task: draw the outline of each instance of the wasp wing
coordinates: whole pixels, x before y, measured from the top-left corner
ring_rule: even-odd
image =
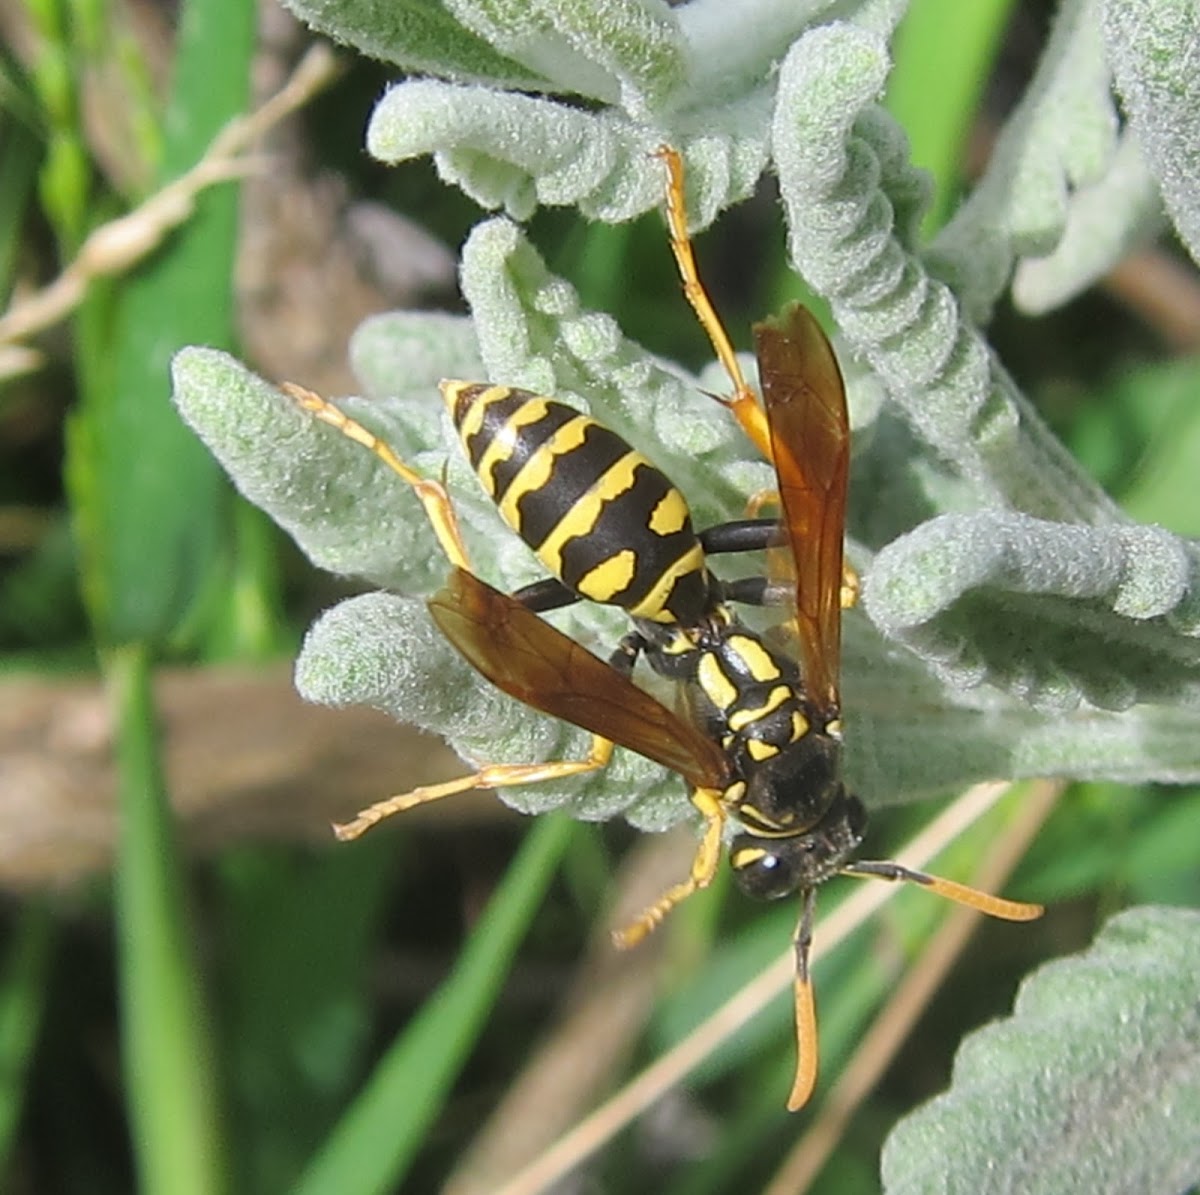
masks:
[[[769,425],[786,537],[795,565],[796,616],[806,690],[810,699],[832,717],[838,709],[844,536],[850,436],[843,381],[832,347],[816,320],[802,305],[794,304],[779,317],[754,325],[754,337],[764,404]]]
[[[491,684],[525,704],[624,746],[679,774],[695,787],[724,789],[729,775],[729,762],[718,745],[599,658],[515,600],[462,569],[454,569],[445,587],[429,600],[432,618],[449,641]]]

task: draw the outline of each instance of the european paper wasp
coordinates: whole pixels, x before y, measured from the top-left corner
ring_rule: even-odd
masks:
[[[815,888],[834,873],[911,881],[996,917],[1022,921],[1040,915],[1041,907],[1009,901],[891,863],[853,860],[866,828],[865,806],[843,784],[839,671],[842,604],[854,590],[843,547],[850,440],[843,381],[832,347],[812,315],[799,305],[753,327],[763,405],[754,396],[697,273],[688,232],[680,159],[665,148],[669,237],[686,293],[734,386],[726,405],[776,471],[780,518],[733,521],[696,532],[685,499],[664,474],[614,432],[563,403],[509,386],[445,380],[440,387],[463,449],[506,523],[534,550],[550,576],[509,596],[474,575],[449,494],[441,483],[414,472],[389,446],[327,401],[295,385],[283,387],[300,406],[376,454],[417,493],[452,569],[446,585],[428,601],[433,620],[452,645],[492,684],[527,705],[592,732],[585,759],[487,765],[464,777],[379,801],[336,830],[340,838],[354,838],[393,813],[477,787],[498,788],[563,778],[603,768],[619,744],[681,775],[705,826],[690,872],[617,936],[619,946],[635,945],[687,896],[713,881],[730,822],[728,854],[738,885],[764,900],[800,894],[794,991],[799,1062],[787,1107],[801,1108],[815,1086],[818,1043],[809,963]],[[771,602],[781,586],[763,576],[720,582],[707,567],[710,554],[767,549],[787,554],[799,660],[742,622],[733,606]],[[538,616],[541,612],[582,599],[614,605],[628,612],[633,624],[606,663]],[[686,712],[676,713],[633,682],[637,659],[679,685]]]

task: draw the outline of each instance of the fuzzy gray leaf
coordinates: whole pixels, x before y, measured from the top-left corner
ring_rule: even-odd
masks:
[[[574,205],[591,218],[612,222],[627,220],[660,204],[663,192],[663,167],[653,155],[666,136],[661,129],[631,121],[624,113],[613,108],[594,113],[551,99],[450,84],[432,80],[402,82],[387,93],[373,112],[366,139],[370,153],[390,164],[433,153],[440,175],[487,208],[503,208],[516,219],[528,218],[537,205]],[[702,133],[679,136],[675,143],[688,161],[693,185],[693,215],[699,226],[711,221],[719,210],[749,195],[766,162],[766,95],[756,95],[711,115]]]
[[[279,523],[315,563],[335,573],[366,578],[376,583],[428,591],[442,574],[431,533],[417,503],[403,484],[377,459],[330,428],[316,422],[275,387],[253,375],[230,356],[214,350],[191,348],[177,353],[172,366],[174,397],[181,413],[229,473],[240,491]],[[410,370],[405,381],[414,388],[407,397],[386,402],[347,400],[344,407],[435,477],[446,457],[444,450],[428,451],[429,409],[437,410],[435,379],[421,379]]]
[[[524,63],[552,81],[553,89],[617,103],[631,113],[648,113],[661,104],[684,80],[685,66],[679,29],[670,8],[646,5],[635,0],[594,0],[585,6],[566,0],[445,0],[461,21],[507,56]]]
[[[411,0],[381,5],[375,0],[284,0],[288,8],[302,21],[339,43],[353,46],[367,56],[391,62],[405,70],[433,74],[464,82],[488,82],[502,87],[535,88],[547,84],[542,76],[498,52],[483,39],[470,32],[439,3],[429,0]]]
[[[736,6],[725,0],[692,0],[674,9],[690,56],[689,82],[691,94],[712,104],[719,99],[731,99],[758,88],[772,73],[798,35],[832,6],[835,0],[740,0]]]
[[[880,551],[866,580],[864,604],[878,626],[922,656],[948,683],[967,686],[988,681],[1044,708],[1065,709],[1085,700],[1102,707],[1123,709],[1137,701],[1200,701],[1200,640],[1173,627],[1170,620],[1188,596],[1194,562],[1186,543],[1158,528],[1127,525],[1099,528],[1048,523],[1007,512],[939,516]]]
[[[789,249],[796,266],[831,303],[836,318],[856,354],[871,365],[920,438],[973,487],[977,506],[1010,505],[1036,516],[1074,522],[1107,522],[1119,517],[1110,501],[1044,428],[992,354],[981,334],[965,317],[949,287],[931,277],[912,247],[919,206],[903,133],[876,105],[889,66],[884,42],[850,26],[828,26],[809,32],[796,43],[781,71],[773,144],[789,226]]]
[[[1099,27],[1099,0],[1067,0],[1059,7],[1050,36],[1034,78],[1001,133],[984,176],[929,251],[931,266],[954,287],[971,318],[984,323],[1007,282],[1015,256],[1043,257],[1055,249],[1065,232],[1076,189],[1098,185],[1113,161],[1118,121],[1109,91],[1109,75]],[[1123,213],[1131,219],[1141,214],[1137,207]],[[1133,239],[1137,230],[1125,228],[1122,235]],[[1110,236],[1118,235],[1112,230],[1114,212],[1109,213]]]
[[[1132,127],[1162,190],[1163,199],[1179,234],[1195,261],[1200,262],[1200,11],[1195,0],[1106,0],[1104,7],[1104,32],[1118,86]]]
[[[406,311],[381,313],[364,320],[354,332],[348,349],[351,365],[365,396],[378,399],[418,393],[437,410],[433,395],[437,382],[450,373],[466,378],[485,377],[484,367],[479,355],[474,325],[469,317],[438,313],[418,313]]]
[[[1012,287],[1013,302],[1022,311],[1036,315],[1053,310],[1094,284],[1132,250],[1152,238],[1163,228],[1162,208],[1157,184],[1147,169],[1138,140],[1126,130],[1108,173],[1098,182],[1075,193],[1070,200],[1065,228],[1053,252],[1043,257],[1025,257],[1018,265]]]
[[[1045,966],[1022,984],[1012,1017],[972,1034],[958,1051],[950,1090],[903,1120],[888,1137],[882,1160],[883,1189],[890,1195],[1038,1195],[1183,1192],[1200,1181],[1200,913],[1185,909],[1141,908],[1114,917],[1087,953]]]

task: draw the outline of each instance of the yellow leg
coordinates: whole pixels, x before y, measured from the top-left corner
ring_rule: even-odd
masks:
[[[700,279],[688,228],[682,160],[676,150],[663,145],[657,152],[667,168],[666,212],[671,245],[687,300],[693,308],[732,384],[732,396],[723,400],[747,435],[767,460],[773,460],[769,431],[763,411],[746,381],[728,336]]]
[[[861,586],[860,578],[856,570],[844,560],[842,582],[839,595],[841,608],[848,609],[857,605]]]
[[[342,841],[353,840],[389,816],[423,804],[477,788],[500,788],[564,778],[605,768],[611,758],[613,742],[594,734],[588,756],[584,760],[550,761],[532,764],[490,764],[469,775],[437,785],[425,786],[381,800],[358,813],[350,822],[334,826],[335,835]],[[298,385],[286,383],[280,387],[300,407],[372,452],[413,489],[423,506],[442,549],[452,565],[467,572],[472,572],[450,495],[440,482],[424,477],[402,462],[389,445],[328,401]]]
[[[564,778],[602,769],[607,766],[612,754],[613,742],[594,734],[588,756],[582,760],[550,761],[533,764],[498,764],[484,765],[475,773],[436,785],[419,787],[407,793],[386,798],[361,811],[351,821],[334,826],[335,837],[344,842],[355,839],[386,818],[414,807],[477,788],[500,788]]]
[[[780,505],[780,498],[778,490],[772,489],[763,489],[755,492],[747,499],[744,510],[744,517],[750,519],[762,517],[762,512],[764,508],[772,506],[778,509]]]
[[[712,882],[721,858],[723,829],[726,815],[719,791],[711,789],[695,789],[691,795],[691,800],[706,820],[705,831],[694,859],[688,879],[672,887],[642,913],[628,926],[613,935],[614,945],[624,950],[636,945],[658,926],[671,910],[696,891],[707,888]]]
[[[369,450],[411,487],[422,504],[443,551],[452,564],[467,571],[471,570],[450,495],[440,482],[426,478],[413,470],[398,457],[388,444],[340,410],[337,406],[309,390],[292,383],[283,383],[280,389],[303,409]]]
[[[685,295],[709,338],[717,356],[730,378],[733,390],[731,398],[719,400],[728,406],[744,432],[768,461],[774,462],[769,429],[764,412],[746,381],[728,336],[701,281],[688,228],[682,159],[676,150],[664,145],[656,152],[667,168],[666,212],[672,250],[682,281]],[[857,603],[860,585],[858,575],[848,563],[844,565],[840,599],[842,608],[849,608]],[[779,502],[775,491],[761,491],[751,497],[747,505],[747,517],[757,517],[763,505]]]

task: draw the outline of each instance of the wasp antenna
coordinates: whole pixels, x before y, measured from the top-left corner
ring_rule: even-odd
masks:
[[[1005,899],[949,879],[910,869],[893,862],[855,861],[842,865],[841,874],[879,878],[894,882],[909,882],[922,886],[943,897],[993,917],[1011,921],[1029,921],[1040,917],[1044,911],[1043,905]]]
[[[809,968],[815,889],[811,887],[805,891],[803,909],[794,940],[795,958],[794,998],[797,1045],[797,1062],[793,1085],[787,1101],[788,1111],[798,1111],[809,1101],[815,1087],[818,1065],[818,1041],[814,995]]]

